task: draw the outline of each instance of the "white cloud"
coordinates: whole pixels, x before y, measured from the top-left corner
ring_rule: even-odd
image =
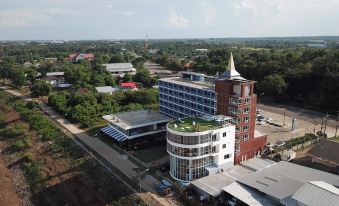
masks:
[[[109,9],[113,8],[113,5],[109,4],[107,5],[106,5],[103,7]]]
[[[126,16],[130,16],[134,15],[134,12],[130,11],[123,11],[122,14]]]
[[[257,17],[267,17],[267,16],[281,12],[283,10],[282,3],[281,1],[277,0],[237,0],[237,2],[235,5],[236,12],[239,14],[249,14],[253,15]]]
[[[171,13],[167,21],[166,25],[170,27],[184,28],[189,27],[189,20],[185,18],[182,14],[176,14],[175,12],[171,12]]]

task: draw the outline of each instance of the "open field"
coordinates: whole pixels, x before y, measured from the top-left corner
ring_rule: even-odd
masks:
[[[0,112],[1,120],[0,146],[2,158],[5,163],[0,166],[1,177],[5,177],[4,181],[1,180],[1,189],[5,191],[0,193],[4,200],[0,200],[0,204],[7,201],[9,205],[19,205],[17,204],[10,204],[10,201],[16,202],[15,188],[13,194],[13,187],[10,183],[10,176],[6,171],[5,165],[10,168],[10,172],[17,171],[22,171],[22,182],[15,184],[19,193],[19,198],[24,205],[30,205],[30,199],[36,205],[104,205],[109,204],[123,196],[133,194],[121,182],[100,166],[71,141],[67,143],[72,149],[68,151],[61,148],[56,148],[54,142],[44,140],[30,125],[22,119],[21,115],[12,108],[6,101],[13,103],[20,100],[13,99],[5,95],[2,91]],[[25,184],[31,186],[25,191],[21,191]],[[32,114],[39,116],[38,112]],[[11,199],[6,198],[10,195]],[[32,200],[30,197],[32,192]]]

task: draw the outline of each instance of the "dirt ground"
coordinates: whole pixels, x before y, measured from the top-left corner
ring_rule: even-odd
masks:
[[[5,164],[0,158],[0,185],[1,183],[0,190],[0,206],[15,206],[20,205],[20,201],[17,194],[16,193],[15,185],[13,183],[12,177],[10,172],[5,165]]]
[[[72,167],[73,165],[69,159],[65,158],[61,152],[52,152],[49,148],[51,142],[42,142],[34,131],[29,130],[28,134],[33,145],[23,152],[10,152],[8,149],[11,140],[9,140],[4,137],[0,137],[0,148],[2,151],[1,156],[5,161],[0,163],[0,206],[23,205],[30,205],[29,201],[31,194],[26,196],[26,201],[22,201],[25,197],[18,197],[16,191],[20,190],[22,182],[12,184],[11,175],[12,168],[20,169],[23,162],[19,160],[24,152],[31,152],[33,155],[33,160],[39,163],[40,167],[40,172],[42,173],[44,185],[42,189],[36,193],[32,195],[32,202],[36,205],[56,205],[70,205],[74,206],[93,205],[108,205],[113,199],[109,199],[124,193],[121,190],[120,192],[112,191],[112,193],[116,193],[107,198],[107,190],[109,191],[110,187],[116,187],[118,191],[122,189],[116,180],[110,180],[111,175],[100,167],[95,172],[103,177],[110,186],[102,184],[101,176],[96,179],[99,181],[92,181],[96,178],[86,176],[84,172],[77,167]],[[8,126],[12,124],[27,124],[20,120],[20,115],[11,109],[0,107],[0,113],[5,121],[0,125],[0,129]],[[79,158],[87,158],[79,151]],[[100,196],[104,190],[106,189],[104,197]],[[24,176],[21,181],[26,181]],[[11,165],[9,170],[7,165]],[[28,191],[22,193],[27,194]],[[111,183],[115,181],[116,184]]]

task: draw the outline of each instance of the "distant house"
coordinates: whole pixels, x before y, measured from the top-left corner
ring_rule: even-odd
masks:
[[[308,151],[306,155],[312,158],[312,162],[315,162],[326,166],[332,168],[334,168],[337,173],[339,174],[339,141],[331,140],[327,139],[321,141]]]
[[[65,58],[65,61],[77,62],[81,60],[93,60],[95,56],[95,55],[90,53],[86,54],[80,53],[72,53],[74,54],[70,54],[69,57]]]
[[[120,88],[123,89],[137,89],[137,86],[135,82],[126,82],[124,83],[120,83]]]
[[[64,72],[48,72],[45,77],[41,78],[41,80],[46,81],[46,82],[51,84],[54,87],[66,88],[71,86],[72,85],[65,82],[64,81]]]
[[[59,83],[63,82],[62,81],[60,77],[56,76],[46,76],[40,79],[50,84],[54,87],[57,87]]]
[[[57,58],[44,58],[45,61],[50,63],[54,63],[59,59]]]
[[[25,62],[22,66],[25,68],[28,68],[33,67],[33,64],[30,62],[29,61]]]
[[[64,72],[49,72],[45,74],[47,75],[45,76],[52,76],[63,77],[64,76]]]
[[[110,72],[113,75],[117,77],[124,77],[126,73],[133,74],[133,76],[136,72],[136,70],[131,63],[109,63],[107,64],[103,64],[104,68],[105,66],[106,71]]]
[[[107,93],[111,94],[119,89],[115,88],[114,88],[110,86],[104,86],[102,87],[95,87],[96,91],[99,93]]]

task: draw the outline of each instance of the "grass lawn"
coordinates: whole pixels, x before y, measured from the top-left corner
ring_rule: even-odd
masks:
[[[335,137],[330,138],[337,141],[339,141],[339,136],[337,136]]]
[[[138,150],[134,153],[134,156],[139,159],[139,160],[143,162],[148,163],[152,162],[168,155],[166,148],[166,145],[162,145],[154,147]]]

